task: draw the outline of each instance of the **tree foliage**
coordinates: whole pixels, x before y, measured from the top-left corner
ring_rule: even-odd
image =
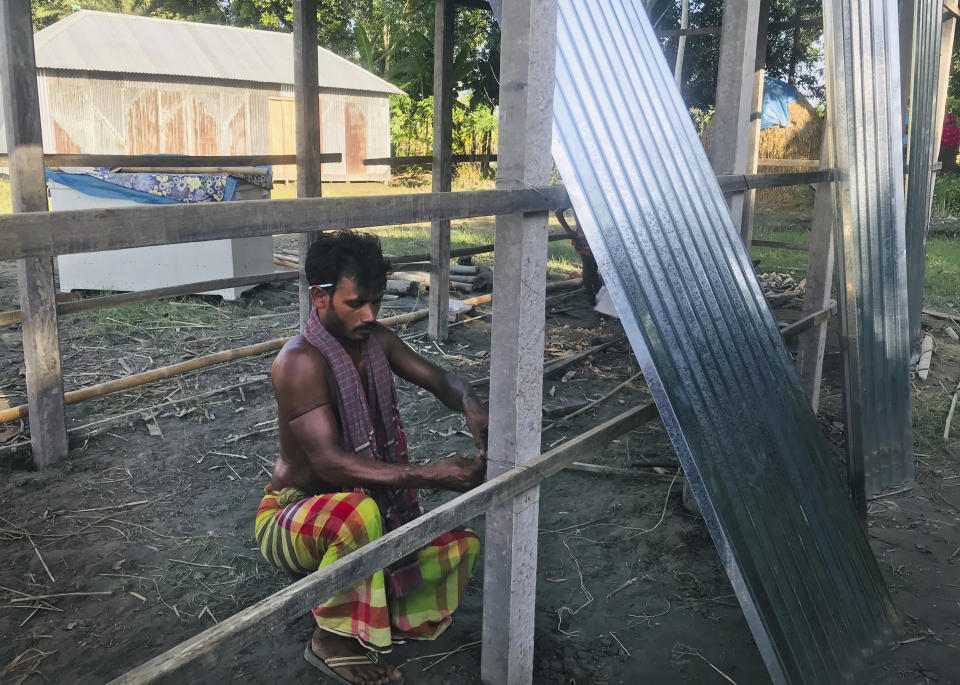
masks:
[[[793,83],[804,95],[817,99],[823,99],[822,50],[820,46],[821,28],[804,28],[769,33],[766,54],[766,71],[769,76]],[[686,44],[681,87],[686,105],[708,111],[715,105],[720,39],[718,35],[688,37]],[[821,0],[771,0],[769,22],[776,23],[819,18],[821,14]],[[722,24],[723,0],[690,0],[689,28],[717,27]],[[647,3],[649,15],[657,30],[678,28],[680,19],[680,0],[651,0]],[[665,54],[672,65],[676,59],[677,38],[662,39]]]

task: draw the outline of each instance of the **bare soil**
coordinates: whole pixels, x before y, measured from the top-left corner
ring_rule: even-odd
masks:
[[[284,587],[290,580],[261,558],[252,537],[253,515],[277,452],[274,401],[266,378],[273,354],[242,360],[68,408],[69,425],[74,428],[132,411],[126,419],[74,432],[70,456],[42,473],[31,469],[28,451],[0,447],[0,683],[98,683],[107,681]],[[675,454],[658,420],[617,440],[590,461],[633,471],[629,479],[565,470],[541,487],[534,679],[536,683],[768,683],[769,679],[703,522],[683,509]],[[960,683],[960,459],[957,439],[940,437],[951,397],[960,379],[960,347],[943,332],[944,321],[928,320],[938,346],[929,380],[915,384],[918,481],[871,503],[867,524],[871,542],[904,621],[897,642],[874,659],[863,683]],[[110,311],[62,318],[64,365],[68,390],[214,351],[292,334],[296,321],[296,291],[290,284],[260,287],[235,304],[200,297],[119,320]],[[300,656],[313,628],[306,614],[251,631],[191,667],[176,682],[314,683],[319,676]],[[452,628],[436,642],[398,646],[391,657],[412,684],[479,683],[482,560]],[[413,459],[419,462],[472,452],[461,418],[406,383],[398,384]],[[545,381],[545,404],[550,407],[599,398],[637,371],[626,342],[620,342]],[[547,360],[623,335],[620,323],[595,314],[580,291],[547,302]],[[488,375],[489,318],[456,325],[445,345],[426,341],[422,322],[400,333],[424,356],[471,379]],[[637,381],[591,411],[548,430],[542,440],[545,449],[647,399],[644,383]],[[821,424],[842,462],[844,442],[836,337],[832,337],[826,365]],[[0,390],[12,406],[25,401],[19,330],[10,326],[0,336]],[[15,273],[7,263],[0,272],[0,304],[15,305]],[[781,319],[796,319],[799,301],[773,297]],[[433,508],[453,495],[424,491],[424,507]],[[0,435],[9,447],[27,436],[15,427]],[[403,299],[390,304],[397,312],[420,307],[423,303]]]

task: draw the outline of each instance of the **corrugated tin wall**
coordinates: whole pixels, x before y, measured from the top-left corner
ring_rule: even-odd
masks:
[[[45,151],[63,153],[233,155],[280,153],[294,154],[296,149],[271,140],[271,98],[293,98],[292,87],[203,81],[186,82],[146,75],[129,78],[41,69],[38,76]],[[385,157],[390,155],[389,96],[341,92],[321,91],[323,151],[344,153],[343,163],[324,165],[323,172],[326,180],[389,180],[389,167],[364,167],[360,161],[365,157]],[[280,180],[293,177],[278,169]]]
[[[835,184],[839,209],[836,240],[840,281],[839,303],[846,393],[849,481],[856,502],[865,511],[865,498],[880,494],[915,475],[912,440],[905,230],[898,7],[896,0],[824,0],[824,31],[827,120],[832,122],[838,180]]]

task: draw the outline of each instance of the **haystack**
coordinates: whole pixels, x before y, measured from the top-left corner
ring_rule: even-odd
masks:
[[[759,159],[819,160],[824,120],[807,100],[800,96],[797,102],[789,102],[790,121],[788,126],[775,126],[761,131],[760,138]],[[773,202],[780,203],[794,201],[807,196],[809,188],[805,186],[764,189],[757,191],[757,201],[761,204]],[[796,167],[783,167],[763,166],[758,169],[759,173],[788,173],[810,170]],[[705,128],[701,138],[704,146],[709,155],[713,129],[712,118]]]

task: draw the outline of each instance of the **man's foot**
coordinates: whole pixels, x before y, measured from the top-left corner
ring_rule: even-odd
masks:
[[[346,682],[357,685],[385,685],[402,681],[402,675],[399,670],[384,662],[375,663],[365,657],[369,654],[374,655],[363,648],[356,639],[339,636],[316,627],[312,637],[310,649],[314,656],[326,664],[331,671]],[[338,665],[338,657],[355,657],[344,664]]]

